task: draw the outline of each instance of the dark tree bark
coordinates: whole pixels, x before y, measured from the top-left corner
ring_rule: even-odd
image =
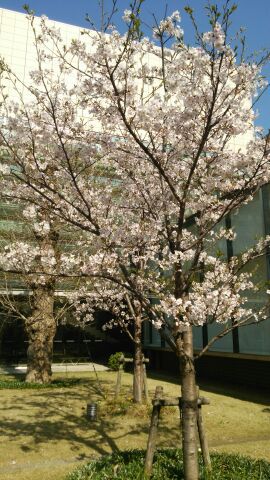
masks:
[[[135,403],[142,403],[143,395],[143,366],[142,337],[142,320],[140,312],[136,312],[136,317],[134,320],[134,366],[133,389],[133,398]]]
[[[25,323],[25,330],[28,338],[29,344],[27,352],[27,365],[26,382],[43,383],[49,383],[51,380],[52,372],[51,368],[53,348],[53,342],[56,331],[56,324],[54,316],[54,289],[50,282],[50,285],[33,288],[33,309],[32,314]]]

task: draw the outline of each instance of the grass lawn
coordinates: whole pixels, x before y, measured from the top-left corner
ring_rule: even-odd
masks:
[[[0,431],[1,429],[0,458],[1,480],[63,480],[65,475],[81,463],[113,451],[146,447],[150,408],[130,405],[132,376],[126,372],[123,376],[123,398],[117,405],[110,399],[106,404],[102,399],[94,373],[84,373],[55,374],[54,378],[81,378],[81,383],[65,387],[42,389],[1,389],[1,396]],[[209,398],[212,404],[202,408],[209,442],[211,450],[245,454],[257,458],[264,458],[270,461],[270,397],[265,394],[230,388],[224,389],[205,384],[200,393]],[[160,428],[159,447],[175,447],[180,445],[179,424],[179,412],[173,406],[164,410]],[[173,380],[167,381],[163,378],[149,378],[150,395],[154,393],[156,385],[162,385],[167,396],[178,396],[179,388]],[[112,397],[116,374],[112,372],[99,372],[98,377],[103,391],[108,399]],[[91,423],[85,416],[87,402],[100,400],[98,421]],[[1,376],[0,380],[6,379],[15,377]]]

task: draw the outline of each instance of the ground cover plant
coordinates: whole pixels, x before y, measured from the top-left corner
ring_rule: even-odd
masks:
[[[67,480],[101,480],[114,478],[118,480],[131,480],[135,479],[142,480],[146,479],[143,472],[143,468],[145,455],[145,451],[140,451],[134,451],[120,452],[90,463],[82,468],[78,469],[67,477]],[[254,460],[250,458],[237,455],[219,454],[216,453],[212,455],[212,470],[211,474],[204,469],[201,457],[199,463],[201,480],[268,480],[270,477],[270,463],[263,460]],[[155,454],[153,470],[151,480],[179,480],[184,478],[183,463],[183,458],[181,450],[172,449],[168,450],[160,450]]]
[[[59,387],[42,389],[1,389],[1,404],[0,421],[1,429],[0,458],[1,480],[60,480],[64,480],[68,473],[92,460],[108,454],[133,449],[146,449],[150,407],[132,404],[132,374],[124,372],[122,379],[122,392],[118,402],[114,401],[113,396],[116,379],[116,372],[98,372],[98,383],[94,372],[54,374],[53,381],[58,381]],[[229,387],[207,385],[200,390],[202,395],[210,399],[211,404],[202,409],[211,453],[218,452],[237,453],[250,456],[254,459],[263,458],[270,461],[270,424],[269,399],[263,392]],[[174,448],[182,443],[178,426],[180,421],[177,409],[165,411],[161,419],[157,448]],[[177,396],[179,391],[177,380],[149,374],[148,380],[150,397],[152,397],[157,385],[162,385],[166,396]],[[98,403],[98,418],[96,422],[89,421],[86,417],[86,404],[93,401]],[[18,381],[18,377],[2,375],[0,380]],[[60,386],[60,380],[66,384],[71,381],[70,387]]]
[[[82,384],[82,380],[77,378],[73,378],[61,379],[53,380],[49,385],[48,383],[42,384],[35,383],[25,382],[23,376],[14,379],[8,378],[9,379],[4,378],[0,379],[0,389],[37,389],[60,388],[69,388],[75,385]]]

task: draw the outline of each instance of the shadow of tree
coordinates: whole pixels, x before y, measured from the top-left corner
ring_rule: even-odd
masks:
[[[266,389],[260,388],[253,388],[249,386],[243,385],[232,384],[222,380],[223,379],[210,381],[204,378],[198,378],[198,384],[201,389],[205,391],[230,397],[238,398],[240,400],[244,400],[264,405],[268,402],[270,405],[270,398],[269,393]],[[147,374],[149,379],[153,379],[158,380],[169,382],[178,386],[180,381],[178,375],[171,375],[163,371],[163,372],[152,371],[150,370]]]
[[[109,411],[104,415],[99,415],[97,421],[91,421],[86,416],[86,404],[90,401],[98,402],[102,399],[99,388],[94,380],[90,379],[86,383],[72,389],[68,388],[49,390],[14,390],[2,406],[1,433],[8,442],[16,437],[18,446],[22,452],[28,453],[37,450],[39,445],[51,443],[56,446],[63,441],[68,443],[70,451],[74,452],[76,460],[81,460],[123,449],[123,442],[129,448],[141,447],[145,449],[150,419],[138,417],[112,416]],[[179,426],[172,427],[163,422],[161,429],[160,446],[164,445],[163,440],[166,436],[166,444],[175,445],[175,440],[179,434]],[[107,395],[112,393],[113,383],[102,380],[102,388]],[[128,396],[131,387],[123,387],[123,394],[124,398]],[[86,447],[88,453],[79,451],[82,447]],[[25,445],[25,439],[29,440]]]

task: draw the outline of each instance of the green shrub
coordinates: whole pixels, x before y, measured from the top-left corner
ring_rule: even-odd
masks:
[[[135,450],[116,453],[91,462],[82,468],[78,469],[67,477],[67,480],[111,480],[112,478],[116,480],[144,480],[143,470],[145,453],[144,451]],[[238,455],[220,454],[215,453],[211,455],[212,463],[212,471],[211,475],[204,471],[201,457],[200,460],[200,480],[270,480],[270,463],[263,460],[256,460]],[[154,458],[153,473],[150,480],[179,480],[183,479],[183,462],[181,450],[171,449],[157,451]]]
[[[117,371],[119,368],[120,362],[120,358],[124,355],[123,352],[117,352],[111,355],[110,356],[108,362],[108,367],[110,370]]]

